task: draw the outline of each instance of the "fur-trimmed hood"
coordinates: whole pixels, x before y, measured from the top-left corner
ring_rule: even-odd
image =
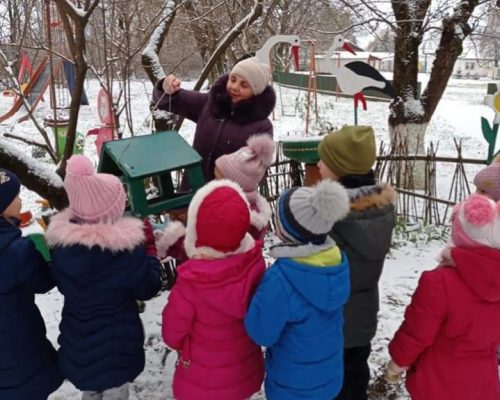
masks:
[[[136,247],[145,242],[145,235],[143,229],[143,222],[137,218],[129,217],[124,217],[112,224],[101,223],[91,224],[81,224],[71,221],[74,217],[68,208],[62,212],[52,217],[45,236],[48,244],[51,247],[59,246],[64,247],[79,245],[91,248],[95,246],[99,247],[104,250],[110,250],[114,252],[127,251],[131,251]]]
[[[350,202],[350,210],[353,212],[362,212],[372,208],[376,208],[380,209],[391,205],[395,205],[396,199],[396,190],[391,185],[384,183],[379,183],[375,185],[365,186],[353,189],[347,189]]]
[[[211,114],[218,119],[225,119],[232,118],[235,123],[239,125],[244,125],[259,120],[268,118],[275,106],[276,102],[276,95],[272,86],[267,86],[265,90],[259,95],[253,96],[249,99],[233,104],[229,95],[226,89],[226,85],[230,75],[225,75],[218,79],[211,88],[209,94],[209,109]]]
[[[354,189],[347,189],[350,201],[350,211],[348,216],[334,225],[332,235],[338,246],[344,250],[349,249],[349,251],[355,253],[357,257],[363,260],[383,260],[389,249],[396,216],[394,204],[396,197],[395,189],[389,185],[383,183],[369,186],[364,186]]]
[[[247,252],[255,246],[255,240],[247,232],[240,242],[238,248],[233,251],[225,253],[214,248],[207,246],[198,244],[197,222],[199,209],[205,198],[215,191],[220,188],[228,187],[237,192],[239,196],[244,202],[250,213],[248,200],[240,186],[234,182],[224,179],[220,180],[214,180],[208,183],[198,190],[190,203],[188,210],[188,222],[186,228],[184,244],[186,253],[189,258],[209,257],[214,258],[224,258],[231,255],[240,254]],[[214,227],[214,234],[216,234],[217,227]],[[214,223],[218,220],[214,219]],[[220,209],[223,213],[225,211]]]

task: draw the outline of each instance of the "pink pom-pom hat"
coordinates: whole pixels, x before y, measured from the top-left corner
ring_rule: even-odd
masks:
[[[113,175],[102,173],[97,173],[91,161],[83,155],[74,155],[67,161],[66,175],[64,181],[64,187],[67,193],[69,200],[69,208],[75,217],[79,220],[87,223],[114,222],[122,216],[125,210],[126,196],[123,186],[119,178]]]

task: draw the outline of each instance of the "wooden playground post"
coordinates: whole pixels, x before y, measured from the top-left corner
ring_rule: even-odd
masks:
[[[308,81],[307,92],[306,115],[306,121],[305,134],[308,135],[309,123],[309,114],[311,99],[311,90],[313,93],[315,105],[315,109],[316,123],[318,119],[317,87],[316,71],[315,62],[315,50],[316,40],[306,40],[306,41],[310,48],[309,72]]]

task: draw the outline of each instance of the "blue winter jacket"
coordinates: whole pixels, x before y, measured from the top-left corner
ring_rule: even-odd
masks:
[[[257,343],[266,347],[266,369],[265,390],[267,400],[330,400],[340,391],[343,380],[343,306],[347,301],[350,290],[348,262],[343,253],[340,265],[325,267],[313,267],[299,263],[290,258],[278,258],[266,273],[250,305],[245,321],[245,326],[248,334]]]
[[[143,371],[145,363],[144,346],[145,337],[136,300],[148,300],[160,290],[160,266],[157,258],[146,255],[142,222],[134,218],[124,218],[113,224],[79,224],[72,222],[70,213],[66,211],[53,217],[46,234],[47,242],[51,246],[52,264],[51,272],[60,291],[65,296],[60,329],[58,357],[61,373],[79,389],[86,391],[101,391],[119,386],[134,379]]]
[[[0,216],[0,400],[44,400],[61,385],[63,380],[58,370],[56,351],[46,337],[45,323],[34,301],[34,293],[46,293],[55,285],[49,273],[49,267],[35,247],[32,241],[21,236],[20,228]]]

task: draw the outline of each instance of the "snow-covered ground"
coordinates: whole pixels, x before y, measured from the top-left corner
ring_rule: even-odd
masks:
[[[400,323],[403,313],[422,271],[435,267],[435,259],[443,245],[443,240],[429,240],[429,233],[418,232],[412,235],[403,233],[395,235],[393,247],[388,257],[380,283],[381,295],[381,304],[378,333],[373,343],[371,362],[373,377],[381,376],[383,364],[388,361],[387,344]],[[455,155],[453,138],[463,138],[463,157],[486,158],[487,145],[482,137],[480,121],[481,115],[492,121],[494,111],[482,105],[486,90],[486,81],[451,80],[427,132],[427,141],[439,142],[439,155]],[[146,330],[146,368],[131,386],[131,400],[163,400],[172,399],[171,384],[176,355],[172,352],[165,358],[165,348],[161,338],[161,313],[169,295],[165,292],[147,303],[146,311],[141,316]],[[278,97],[274,118],[275,135],[277,139],[304,133],[306,100],[305,92],[293,89],[275,87]],[[318,95],[319,119],[317,123],[311,107],[311,133],[327,125],[339,127],[353,122],[352,100],[343,98],[337,99],[333,96]],[[151,84],[142,82],[132,82],[132,112],[134,127],[140,134],[147,134],[150,130],[151,118],[149,108]],[[57,337],[63,299],[57,290],[52,290],[49,294],[37,296],[37,301],[45,319],[50,340],[57,346]],[[359,124],[368,124],[374,127],[378,142],[383,141],[387,144],[389,138],[387,124],[388,102],[368,102],[368,111],[359,113]],[[97,93],[99,89],[97,81],[89,81],[86,88],[91,106],[82,106],[78,131],[85,133],[90,129],[100,126],[97,111]],[[15,117],[0,125],[0,135],[7,132],[39,140],[38,134],[30,121],[15,125]],[[388,399],[408,399],[400,386],[389,388],[377,384],[373,398]],[[48,399],[69,400],[80,398],[80,392],[67,382]],[[438,187],[445,195],[453,172],[453,165],[439,170]],[[22,193],[25,209],[36,210],[36,195],[23,189]],[[195,125],[186,120],[180,132],[191,143]],[[97,160],[92,136],[85,143],[85,155]],[[12,98],[0,97],[0,116],[12,106]],[[32,149],[23,143],[11,140],[13,144],[29,154]],[[37,115],[44,116],[48,110],[43,103]],[[262,392],[251,399],[266,399]],[[467,167],[471,169],[469,176],[480,167]],[[193,84],[185,81],[184,86],[188,88]],[[424,82],[428,79],[424,75],[420,77]],[[269,237],[268,243],[275,238]]]

